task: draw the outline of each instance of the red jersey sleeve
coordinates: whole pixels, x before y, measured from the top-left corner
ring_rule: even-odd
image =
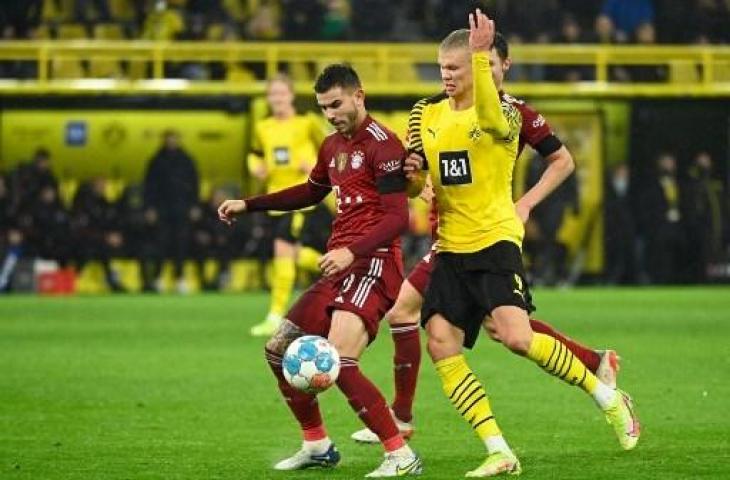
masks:
[[[544,116],[522,101],[516,101],[515,105],[522,115],[522,125],[520,133],[521,139],[545,158],[559,149],[562,145],[559,139],[554,134],[551,127],[548,123]]]
[[[370,156],[374,173],[376,185],[379,193],[384,194],[402,192],[406,192],[406,181],[403,168],[406,151],[399,139],[392,134],[384,144],[377,144],[376,148],[373,148]]]
[[[328,139],[326,139],[321,145],[318,152],[318,158],[316,164],[310,172],[309,181],[310,182],[320,187],[324,187],[331,188],[331,183],[328,172],[329,162],[331,156]]]

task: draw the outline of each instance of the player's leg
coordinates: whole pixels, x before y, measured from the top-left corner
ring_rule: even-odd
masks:
[[[393,307],[386,313],[385,318],[389,323],[395,347],[394,362],[395,397],[391,407],[395,422],[400,432],[405,438],[409,438],[413,433],[412,418],[412,410],[421,358],[421,352],[419,328],[420,311],[423,299],[421,293],[406,279],[401,286],[397,299]],[[379,437],[370,430],[366,428],[353,433],[351,437],[358,442],[369,443],[379,443]]]
[[[548,373],[559,378],[569,384],[578,386],[590,395],[603,411],[616,432],[621,446],[625,449],[632,449],[638,440],[639,432],[639,424],[633,412],[630,397],[621,391],[615,390],[603,383],[559,340],[548,335],[531,331],[527,310],[523,307],[507,304],[503,304],[493,309],[485,321],[489,324],[489,328],[494,329],[504,345],[513,352],[527,357]],[[499,279],[493,279],[492,288],[496,293],[494,298],[499,298]]]
[[[365,377],[359,367],[359,359],[369,341],[369,334],[361,318],[353,312],[341,310],[334,310],[329,338],[340,354],[341,364],[337,385],[346,397],[351,406],[368,428],[378,436],[386,452],[386,458],[382,465],[367,476],[372,477],[400,476],[406,473],[419,474],[421,470],[421,462],[417,455],[412,451],[400,434],[390,413],[384,397],[373,383]]]
[[[471,297],[464,284],[464,279],[459,260],[449,256],[437,256],[424,302],[421,315],[427,335],[427,350],[434,363],[445,394],[457,411],[484,443],[488,453],[487,459],[476,471],[468,472],[467,476],[491,476],[505,472],[517,474],[521,471],[519,463],[503,436],[491,407],[485,388],[468,365],[462,351],[463,346],[472,348],[478,336],[484,312]]]
[[[292,456],[277,463],[274,468],[278,470],[293,470],[317,466],[328,467],[336,465],[340,458],[339,453],[328,436],[323,423],[316,396],[301,391],[293,387],[286,381],[282,369],[282,358],[287,348],[292,341],[305,334],[314,334],[325,336],[329,327],[329,319],[326,313],[326,308],[333,291],[326,282],[318,282],[305,292],[288,313],[274,335],[267,342],[265,350],[266,359],[277,381],[279,389],[287,404],[299,424],[302,433],[303,441],[301,448]]]
[[[427,321],[426,330],[428,337],[427,349],[435,365],[444,393],[457,411],[484,443],[488,453],[487,458],[480,467],[467,473],[467,476],[477,476],[484,477],[497,475],[501,473],[519,474],[521,470],[519,462],[508,445],[498,425],[486,392],[482,384],[468,365],[462,351],[465,336],[464,332],[450,323],[441,314],[435,314]]]
[[[560,341],[577,357],[585,364],[587,368],[599,378],[604,383],[616,389],[616,381],[619,368],[619,361],[620,359],[614,350],[594,350],[566,336],[548,323],[538,319],[530,317],[529,323],[533,332],[546,334]],[[495,341],[500,342],[497,332],[492,328],[487,328],[488,335]]]
[[[297,225],[301,220],[301,213],[285,213],[275,219],[274,257],[272,261],[271,282],[271,292],[269,310],[265,319],[262,323],[256,325],[251,328],[251,334],[255,336],[267,336],[272,334],[282,321],[283,315],[286,311],[296,278],[296,255],[297,249],[295,232],[302,227]]]

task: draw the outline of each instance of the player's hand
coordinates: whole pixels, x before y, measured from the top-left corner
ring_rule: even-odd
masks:
[[[244,200],[226,200],[222,202],[218,209],[218,216],[220,220],[230,226],[235,220],[235,216],[242,213],[246,212],[246,204]]]
[[[407,180],[413,181],[418,179],[419,174],[423,169],[425,162],[424,158],[417,153],[413,152],[408,155],[405,160],[403,169]]]
[[[469,45],[472,52],[489,52],[494,43],[495,29],[494,21],[492,20],[478,8],[475,13],[469,13],[470,34],[469,39]]]
[[[518,216],[524,225],[530,217],[531,207],[527,203],[520,201],[519,199],[515,205],[515,209]]]
[[[330,250],[320,258],[319,266],[324,276],[328,276],[336,274],[348,268],[353,262],[355,258],[354,254],[346,247]]]

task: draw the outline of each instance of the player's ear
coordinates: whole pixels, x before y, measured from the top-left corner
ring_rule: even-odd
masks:
[[[353,93],[353,97],[355,100],[357,105],[359,106],[363,106],[364,104],[365,98],[365,94],[363,89],[361,88],[357,88]]]

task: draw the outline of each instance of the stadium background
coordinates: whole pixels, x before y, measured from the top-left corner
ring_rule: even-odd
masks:
[[[143,179],[148,162],[160,146],[162,133],[173,128],[198,168],[203,205],[215,191],[253,193],[262,188],[249,178],[247,157],[252,127],[266,115],[264,80],[283,70],[294,78],[299,108],[317,117],[311,89],[315,73],[328,62],[349,61],[362,74],[370,111],[404,137],[407,112],[415,100],[439,91],[436,44],[447,31],[464,26],[465,12],[479,3],[508,37],[515,65],[507,77],[507,92],[530,102],[546,117],[577,159],[574,198],[565,199],[557,241],[566,253],[553,273],[534,274],[537,284],[568,286],[575,284],[727,283],[730,276],[730,196],[730,4],[720,0],[630,2],[638,9],[627,16],[606,10],[611,1],[443,1],[331,0],[103,1],[44,0],[3,3],[0,49],[0,172],[4,180],[0,248],[4,266],[11,257],[19,260],[0,300],[0,363],[5,374],[0,382],[0,477],[19,478],[200,478],[268,478],[267,464],[283,452],[280,438],[292,438],[288,422],[268,422],[270,409],[285,417],[259,355],[260,345],[242,333],[264,316],[269,237],[254,220],[237,239],[249,246],[237,254],[224,280],[215,259],[206,260],[205,277],[218,279],[212,289],[244,295],[157,296],[139,295],[38,298],[32,292],[102,294],[110,291],[98,260],[78,268],[74,261],[39,255],[26,234],[25,254],[16,255],[11,231],[18,229],[19,214],[8,208],[14,173],[42,149],[48,150],[63,209],[71,211],[75,194],[84,183],[103,178],[105,200],[113,204]],[[526,402],[545,383],[500,356],[473,365],[486,370],[505,399],[501,406],[507,426],[516,430],[534,470],[569,478],[586,478],[580,462],[594,462],[594,478],[687,478],[698,473],[716,479],[728,475],[727,421],[721,398],[727,398],[726,374],[707,373],[707,364],[726,365],[730,296],[725,286],[624,289],[586,287],[567,291],[537,288],[539,311],[579,338],[616,346],[626,359],[626,376],[651,426],[644,452],[628,460],[602,453],[606,442],[573,434],[573,421],[527,428],[555,415],[548,405],[525,412],[512,403]],[[450,468],[467,469],[446,454],[439,441],[462,442],[435,419],[450,415],[445,405],[427,400],[439,389],[426,363],[416,413],[435,429],[418,447],[434,465],[429,478],[446,478]],[[676,158],[682,213],[677,242],[650,238],[668,212],[650,210],[644,192],[657,182],[656,161],[665,152]],[[623,163],[630,168],[629,229],[604,214],[613,171]],[[428,245],[426,207],[415,200],[407,250],[412,263]],[[135,252],[120,250],[111,261],[125,291],[142,289]],[[326,394],[325,411],[342,443],[356,423],[333,420],[352,416],[336,395]],[[387,340],[378,342],[365,367],[382,386],[390,383]],[[674,268],[668,277],[654,278],[646,256],[652,248],[664,249]],[[628,251],[618,254],[626,269],[616,273],[606,247],[629,234]],[[526,151],[515,169],[515,193],[523,191],[533,157]],[[366,469],[364,450],[340,445],[353,459],[346,468]],[[697,181],[697,158],[705,151],[712,161],[712,175]],[[187,293],[203,287],[192,260],[186,263]],[[162,293],[176,291],[169,264],[157,286]],[[571,466],[552,456],[551,442],[561,442]],[[501,372],[506,368],[529,379],[517,388]],[[574,398],[555,390],[561,412],[570,411]],[[714,241],[710,254],[693,243],[709,237]],[[255,402],[245,401],[252,385],[262,385]],[[276,439],[250,442],[265,431]],[[539,240],[528,254],[540,255]],[[30,218],[36,199],[27,199]]]

